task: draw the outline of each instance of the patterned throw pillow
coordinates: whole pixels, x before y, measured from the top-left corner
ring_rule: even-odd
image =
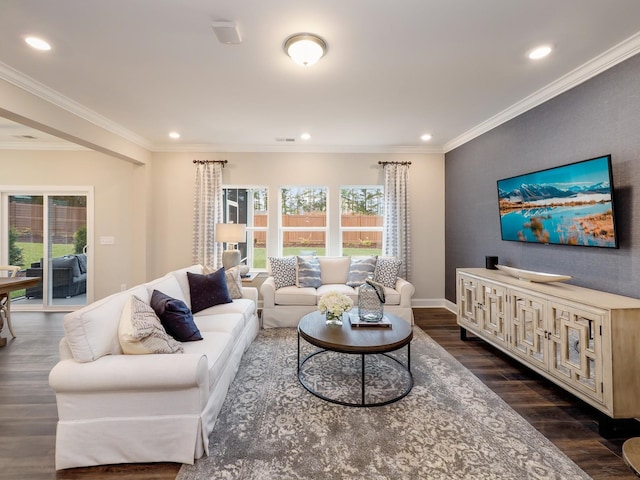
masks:
[[[226,282],[230,297],[233,299],[243,298],[242,285],[242,280],[239,266],[235,266],[225,271]]]
[[[271,273],[274,279],[276,289],[288,286],[296,285],[296,270],[297,260],[295,256],[288,257],[268,257]]]
[[[386,287],[391,288],[395,288],[398,274],[402,261],[397,259],[394,257],[378,257],[375,269],[374,278],[375,281],[381,283]]]
[[[225,269],[222,266],[220,269],[210,274],[202,275],[190,272],[186,272],[189,285],[191,302],[191,309],[193,314],[213,306],[232,302],[227,286],[226,281]]]
[[[152,307],[133,294],[123,308],[118,329],[118,337],[122,350],[126,354],[184,353],[184,349],[181,344],[166,332]]]
[[[297,256],[297,287],[310,287],[317,288],[322,286],[320,266],[319,261],[317,257],[307,257]]]
[[[377,259],[376,255],[371,257],[355,258],[351,258],[349,274],[347,284],[349,286],[355,287],[363,284],[365,280],[374,275]]]

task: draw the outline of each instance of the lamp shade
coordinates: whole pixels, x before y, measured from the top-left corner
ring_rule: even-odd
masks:
[[[229,223],[225,224],[221,223],[216,225],[215,236],[216,241],[223,243],[241,243],[246,241],[246,224],[231,224]]]

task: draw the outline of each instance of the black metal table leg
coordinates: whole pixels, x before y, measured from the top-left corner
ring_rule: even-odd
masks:
[[[362,405],[365,405],[365,355],[361,353],[361,358],[362,374],[361,381]]]
[[[297,370],[298,376],[300,373],[300,334],[298,331],[297,338]]]

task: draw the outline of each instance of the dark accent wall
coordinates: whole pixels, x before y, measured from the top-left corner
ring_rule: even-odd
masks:
[[[499,256],[499,263],[531,270],[571,275],[573,284],[634,297],[640,298],[640,223],[636,214],[640,204],[640,55],[636,55],[591,79],[445,154],[445,220],[446,252],[445,297],[455,303],[455,269],[459,267],[484,267],[485,255]],[[500,179],[611,153],[615,194],[614,199],[620,249],[608,249],[589,247],[525,244],[501,241],[496,181]]]

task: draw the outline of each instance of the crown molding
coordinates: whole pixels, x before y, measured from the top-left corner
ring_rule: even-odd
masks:
[[[608,50],[520,101],[445,144],[442,150],[446,153],[464,144],[502,124],[532,109],[607,70],[640,52],[640,31]]]
[[[213,144],[157,144],[150,150],[157,153],[164,152],[205,152],[228,153],[309,153],[369,153],[374,154],[378,153],[387,154],[445,154],[442,146],[357,146],[287,145],[235,145]]]
[[[133,143],[148,150],[151,150],[151,145],[147,140],[92,110],[91,110],[32,78],[20,72],[7,64],[0,62],[0,79],[12,84],[17,87],[81,118],[91,123]]]

